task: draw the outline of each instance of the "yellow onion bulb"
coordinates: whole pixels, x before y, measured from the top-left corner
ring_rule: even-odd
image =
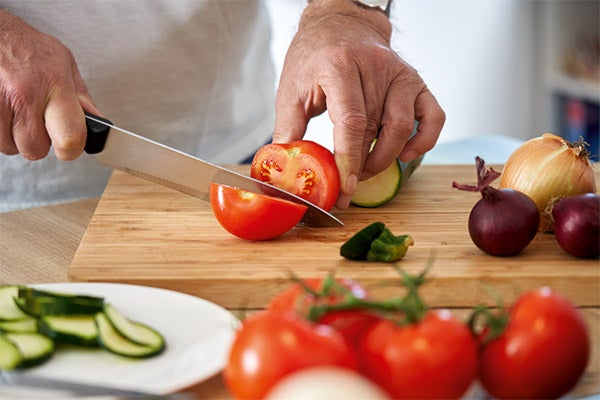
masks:
[[[589,154],[583,142],[579,143],[572,143],[554,134],[546,133],[541,136],[529,140],[516,149],[510,156],[504,166],[501,177],[500,188],[510,188],[528,195],[536,204],[541,215],[539,231],[550,231],[554,228],[550,213],[552,203],[563,197],[596,192],[595,176],[593,166],[589,159]]]

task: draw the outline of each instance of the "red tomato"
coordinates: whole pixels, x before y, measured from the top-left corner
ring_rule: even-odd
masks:
[[[328,365],[338,366],[356,370],[357,366],[356,353],[339,333],[329,326],[313,324],[291,313],[281,313],[265,311],[252,316],[245,321],[237,334],[230,350],[228,361],[223,372],[226,385],[232,394],[238,399],[262,399],[272,386],[287,374],[308,367]]]
[[[320,304],[333,305],[345,302],[348,292],[357,299],[364,299],[368,298],[367,290],[356,281],[346,278],[338,278],[335,285],[331,286],[326,295],[320,296],[314,295],[308,292],[299,284],[295,284],[285,291],[273,298],[268,307],[270,311],[287,312],[293,312],[304,317],[307,317],[311,306]],[[318,323],[331,326],[341,333],[350,343],[356,346],[364,333],[380,319],[380,317],[365,310],[352,309],[348,310],[331,311],[319,318]],[[305,284],[317,293],[324,293],[324,279],[317,278],[303,280]]]
[[[477,342],[467,325],[458,320],[447,310],[428,312],[422,320],[412,325],[400,326],[388,320],[382,320],[367,333],[361,344],[359,355],[365,374],[388,391],[393,399],[460,398],[475,380],[477,372]]]
[[[483,346],[480,358],[479,379],[486,390],[495,398],[558,398],[574,387],[585,370],[589,358],[590,346],[589,334],[584,320],[576,308],[563,296],[546,287],[538,290],[525,293],[519,297],[510,310],[508,323],[503,333],[496,339]]]
[[[306,206],[266,195],[258,194],[221,184],[211,183],[210,192],[210,199],[214,214],[222,226],[230,233],[241,238],[249,240],[265,240],[277,237],[291,230],[302,218],[307,208]]]
[[[340,178],[333,154],[326,148],[314,142],[305,140],[301,140],[286,144],[266,144],[258,150],[253,159],[251,169],[251,177],[266,182],[290,192],[309,201],[327,211],[331,210],[335,204],[340,190]]]

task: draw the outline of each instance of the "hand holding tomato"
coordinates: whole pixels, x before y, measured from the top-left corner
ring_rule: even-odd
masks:
[[[309,119],[327,110],[334,125],[334,151],[341,180],[341,193],[337,204],[339,208],[346,208],[359,180],[368,178],[385,169],[399,156],[404,161],[410,161],[434,146],[445,120],[445,114],[415,69],[406,64],[390,47],[391,26],[386,16],[377,10],[366,10],[348,1],[328,2],[314,0],[306,8],[301,19],[298,31],[288,50],[283,68],[276,99],[276,119],[274,143],[283,143],[301,139],[305,133]],[[419,121],[418,134],[409,140],[415,120]],[[379,139],[370,154],[369,149],[375,137]]]

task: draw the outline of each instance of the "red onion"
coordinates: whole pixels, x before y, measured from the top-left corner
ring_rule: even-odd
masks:
[[[477,186],[463,185],[453,181],[452,186],[461,190],[481,192],[482,197],[475,205],[470,213],[468,223],[470,237],[476,246],[487,253],[496,256],[509,256],[518,254],[531,242],[536,235],[540,219],[540,214],[534,201],[528,196],[518,191],[506,188],[498,190],[488,185],[501,174],[491,168],[486,171],[484,160],[476,156],[477,176]]]
[[[582,258],[596,258],[600,257],[600,195],[592,193],[588,193],[581,195],[565,197],[558,200],[552,208],[552,217],[554,221],[554,231],[557,241],[562,249],[574,256]]]

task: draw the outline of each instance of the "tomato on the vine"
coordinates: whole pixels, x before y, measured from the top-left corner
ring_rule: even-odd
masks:
[[[251,177],[269,183],[301,197],[327,211],[331,210],[336,203],[340,188],[340,180],[339,173],[334,156],[329,150],[318,143],[306,140],[300,140],[289,143],[268,144],[261,147],[254,156],[251,167]]]
[[[368,292],[360,283],[348,278],[340,278],[334,279],[330,277],[325,279],[320,278],[304,279],[303,283],[313,292],[308,291],[300,284],[295,284],[272,299],[268,307],[270,311],[293,312],[305,317],[310,317],[311,307],[322,305],[329,306],[342,304],[348,300],[348,295],[358,299],[365,299],[369,297]],[[331,326],[341,333],[351,344],[357,345],[363,334],[381,318],[367,309],[351,309],[344,310],[328,311],[317,318],[316,322]]]
[[[329,326],[313,324],[297,315],[286,313],[263,311],[246,319],[238,332],[230,350],[229,358],[223,373],[226,385],[232,394],[238,399],[262,399],[272,386],[287,374],[304,368],[325,365],[337,366],[357,370],[357,361],[356,354],[339,332]]]
[[[234,235],[247,240],[265,240],[277,237],[291,230],[302,218],[307,208],[306,206],[266,195],[249,192],[233,187],[221,184],[211,183],[210,190],[210,201],[216,218],[227,231]]]
[[[482,385],[495,398],[559,398],[574,387],[585,370],[589,359],[590,347],[589,333],[583,317],[568,299],[547,287],[538,290],[527,292],[521,295],[509,310],[506,327],[498,337],[487,340],[488,330],[484,330],[482,337],[482,348],[480,357],[479,378]]]
[[[360,345],[359,356],[363,373],[387,390],[393,399],[458,398],[465,393],[475,379],[477,372],[477,342],[467,325],[455,317],[448,310],[436,310],[427,312],[420,321],[406,325],[399,325],[390,320],[382,320],[367,333]]]

